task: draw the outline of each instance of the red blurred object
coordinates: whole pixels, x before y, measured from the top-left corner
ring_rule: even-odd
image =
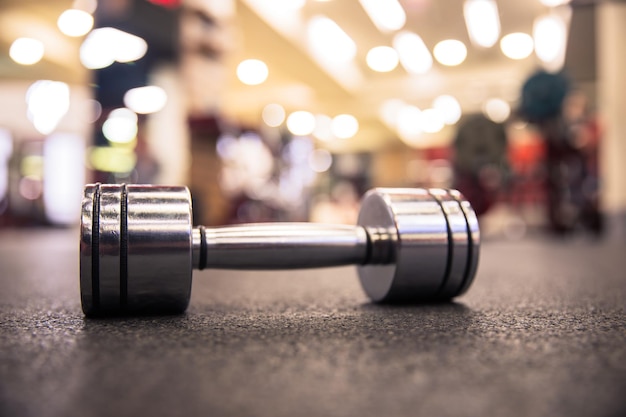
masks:
[[[181,4],[181,0],[148,0],[150,3],[167,8],[169,8],[173,9],[179,7]]]

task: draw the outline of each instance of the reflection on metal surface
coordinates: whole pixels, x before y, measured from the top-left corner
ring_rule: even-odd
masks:
[[[192,269],[218,268],[237,269],[295,269],[356,264],[363,289],[374,302],[406,302],[446,300],[465,292],[476,273],[480,239],[476,217],[469,204],[458,192],[439,189],[373,189],[363,199],[357,226],[297,223],[251,224],[212,228],[198,227],[193,229],[191,223],[191,196],[185,187],[134,185],[96,185],[86,186],[82,209],[80,258],[81,262],[81,298],[84,312],[89,315],[148,312],[173,313],[185,311],[189,301]]]

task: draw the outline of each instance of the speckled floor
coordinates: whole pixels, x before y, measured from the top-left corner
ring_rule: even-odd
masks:
[[[0,231],[0,416],[343,416],[626,416],[626,245],[541,239],[512,242],[494,240],[484,243],[478,276],[467,294],[451,304],[418,306],[379,306],[370,304],[360,289],[355,271],[350,267],[304,271],[270,272],[205,271],[195,274],[191,306],[184,316],[86,320],[80,310],[78,288],[77,231],[71,230]]]

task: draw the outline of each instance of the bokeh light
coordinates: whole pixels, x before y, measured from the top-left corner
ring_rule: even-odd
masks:
[[[248,59],[239,63],[236,70],[239,80],[246,85],[257,85],[265,82],[269,74],[268,66],[263,61],[256,59]]]
[[[315,128],[315,116],[309,112],[305,111],[297,111],[292,113],[291,113],[287,119],[287,127],[290,132],[295,135],[299,136],[303,136],[311,134]]]
[[[145,86],[128,90],[125,94],[123,99],[125,106],[136,113],[143,114],[148,114],[157,112],[163,109],[167,102],[167,94],[161,87],[155,86]]]
[[[467,48],[461,41],[452,39],[444,40],[436,44],[433,52],[436,59],[439,63],[448,66],[456,66],[461,64],[465,59],[467,55]]]
[[[67,9],[59,17],[57,21],[57,25],[61,32],[68,36],[75,37],[79,37],[85,35],[92,29],[94,22],[92,15],[83,10],[73,9]]]
[[[334,136],[341,139],[347,139],[353,137],[358,132],[359,126],[358,120],[353,116],[349,114],[342,114],[333,118],[331,125],[331,130]]]
[[[9,55],[14,62],[23,65],[32,65],[40,61],[44,55],[44,44],[39,40],[31,38],[22,37],[15,40],[10,46]]]
[[[395,49],[387,46],[378,46],[369,50],[366,57],[366,61],[369,68],[377,72],[389,72],[396,68],[399,62],[398,54]]]
[[[263,109],[262,114],[262,118],[265,124],[271,127],[277,127],[281,125],[284,121],[286,116],[285,109],[281,105],[274,103],[266,105]]]

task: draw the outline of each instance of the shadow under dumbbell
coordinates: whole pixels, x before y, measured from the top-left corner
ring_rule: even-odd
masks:
[[[446,313],[463,314],[471,312],[471,311],[468,307],[461,303],[453,301],[444,301],[442,302],[425,302],[409,303],[411,302],[397,303],[381,304],[369,302],[361,304],[361,308],[365,310],[389,313],[401,313],[405,314],[410,313]]]

